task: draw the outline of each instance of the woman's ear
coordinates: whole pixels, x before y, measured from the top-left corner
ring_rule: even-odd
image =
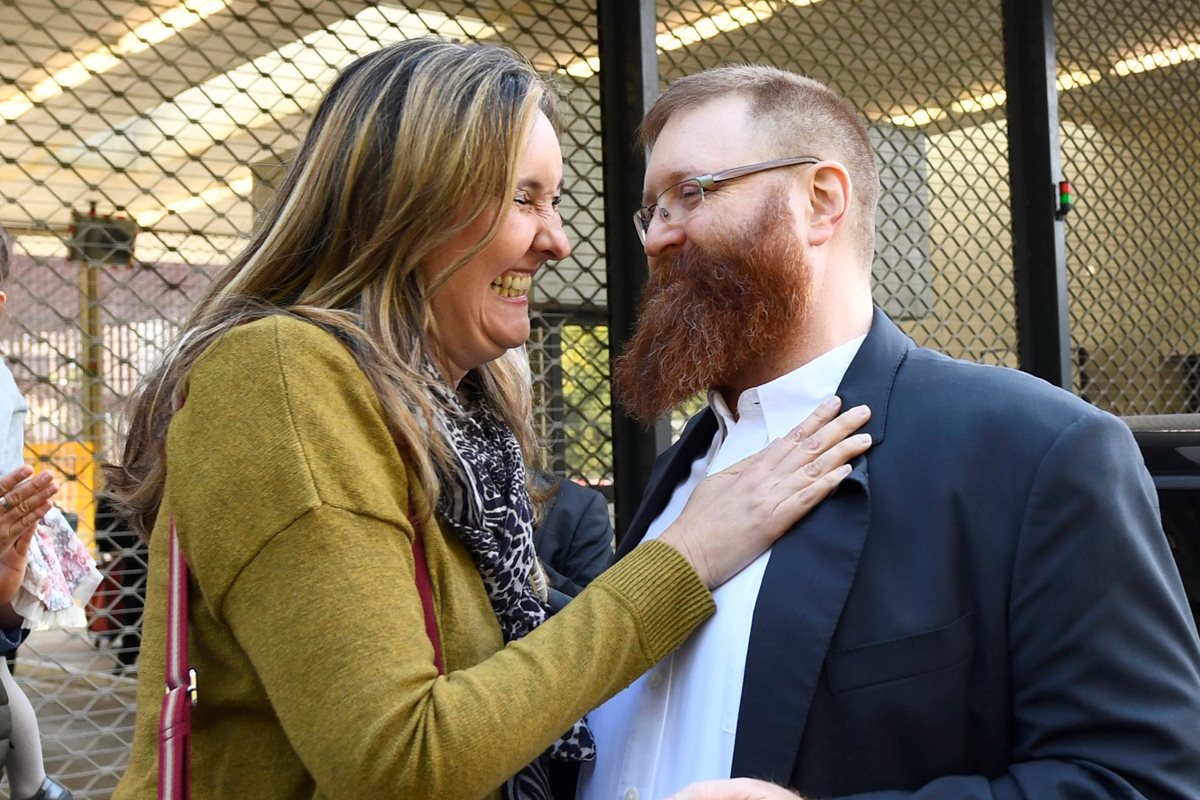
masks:
[[[830,241],[843,224],[849,212],[852,188],[850,177],[847,170],[842,164],[832,161],[824,161],[814,166],[809,183],[810,204],[809,235],[809,243],[817,247]]]
[[[5,291],[0,290],[0,311],[3,311],[5,307],[7,299],[7,295]]]

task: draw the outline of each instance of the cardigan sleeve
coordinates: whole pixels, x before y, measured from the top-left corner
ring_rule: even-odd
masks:
[[[332,798],[372,796],[481,798],[533,759],[576,720],[666,655],[714,610],[711,596],[682,556],[664,543],[648,543],[603,575],[565,610],[526,637],[469,668],[438,676],[415,585],[402,465],[364,377],[340,343],[301,322],[254,323],[239,343],[194,368],[187,403],[170,432],[171,470],[188,468],[196,479],[169,487],[171,506],[190,537],[181,540],[203,601],[213,616],[225,622],[252,664],[288,739],[323,794]]]
[[[259,554],[238,579],[225,606],[229,622],[254,665],[289,738],[321,790],[332,797],[396,796],[401,797],[480,798],[533,759],[573,722],[662,658],[706,615],[707,598],[697,592],[685,562],[661,542],[638,550],[543,626],[473,667],[438,676],[413,581],[410,553],[388,525],[339,510],[321,509],[298,521]],[[346,606],[370,591],[380,591],[385,602],[354,625],[343,624]],[[352,539],[355,546],[327,547],[328,555],[316,555],[312,541]],[[320,587],[314,580],[313,563],[322,560]]]

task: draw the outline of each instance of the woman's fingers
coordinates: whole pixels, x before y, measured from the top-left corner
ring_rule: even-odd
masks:
[[[33,470],[26,465],[5,475],[0,477],[0,530],[0,555],[6,556],[15,548],[21,557],[27,552],[28,544],[38,522],[52,507],[51,498],[59,491],[51,473],[42,473],[29,478]]]
[[[23,557],[27,551],[28,545],[40,519],[50,510],[52,504],[48,501],[43,504],[31,509],[15,520],[8,522],[0,517],[0,559],[5,557],[14,550]],[[22,542],[26,543],[22,552]]]
[[[817,416],[821,412],[816,412],[787,434],[774,442],[759,455],[750,456],[738,465],[743,468],[755,468],[775,475],[784,480],[799,479],[803,485],[818,480],[870,447],[870,438],[868,434],[851,435],[870,419],[870,412],[867,406],[858,406],[836,416]],[[821,421],[820,426],[814,429],[812,422]]]
[[[792,451],[793,457],[808,457],[810,461],[825,452],[838,443],[846,439],[870,419],[870,409],[864,405],[859,405],[828,420],[815,430],[810,432],[806,425],[810,418],[787,434],[783,439],[795,445]]]
[[[845,464],[811,481],[794,492],[783,494],[777,508],[777,513],[784,519],[799,519],[805,516],[823,500],[833,492],[852,471],[850,465]]]
[[[33,536],[36,530],[36,519],[23,534],[18,537],[12,548],[12,549],[20,558],[27,558]]]
[[[870,435],[854,434],[869,418],[869,411],[862,406],[838,415],[838,402],[826,402],[797,428],[756,454],[704,479],[696,486],[680,515],[660,536],[660,540],[677,548],[710,588],[718,586],[759,555],[834,488],[850,472],[844,465],[870,447]]]
[[[48,510],[48,502],[59,490],[50,473],[41,473],[22,482],[0,494],[0,523],[15,525],[33,512],[44,507]]]
[[[819,433],[793,445],[791,451],[782,458],[777,468],[778,482],[774,492],[777,502],[775,513],[785,520],[796,520],[801,518],[832,493],[851,472],[850,461],[867,451],[872,443],[871,435],[864,433],[852,434],[870,415],[853,409],[825,426]]]
[[[19,537],[35,530],[37,523],[52,509],[52,504],[48,499],[33,507],[13,525],[13,529]]]
[[[33,469],[28,465],[23,464],[14,470],[1,476],[0,477],[0,495],[6,494],[33,474]]]
[[[23,573],[28,557],[30,546],[37,527],[36,519],[24,532],[15,535],[15,539],[8,543],[0,553],[0,564],[12,571]]]
[[[838,418],[842,403],[841,398],[833,396],[824,401],[803,421],[787,435],[795,441],[799,442],[816,435],[823,429]]]
[[[30,465],[22,465],[16,469],[0,476],[0,557],[10,569],[16,562],[23,571],[30,543],[38,521],[52,508],[51,499],[59,489],[50,473],[34,474]]]
[[[782,438],[785,444],[800,444],[817,435],[838,418],[838,412],[841,407],[841,398],[834,396],[825,400],[803,421]],[[777,448],[767,447],[758,457],[759,462],[768,467],[773,467],[788,453],[793,449],[782,446]]]

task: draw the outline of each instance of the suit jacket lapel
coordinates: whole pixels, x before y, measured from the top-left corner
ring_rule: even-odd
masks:
[[[855,461],[853,471],[834,494],[781,538],[774,547],[765,572],[752,619],[731,776],[753,776],[786,785],[792,773],[816,683],[853,580],[868,530],[870,514],[869,453]],[[895,376],[913,343],[877,308],[871,329],[837,390],[845,409],[865,402],[873,412],[865,431],[871,433],[875,449],[882,444],[886,430],[888,403]]]
[[[635,547],[645,535],[650,524],[665,507],[676,487],[688,476],[693,462],[711,445],[718,426],[716,415],[708,408],[689,421],[678,442],[659,456],[656,460],[643,497],[626,533],[618,544],[616,558],[622,557]]]

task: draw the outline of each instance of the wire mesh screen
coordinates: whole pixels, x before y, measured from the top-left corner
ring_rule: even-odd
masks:
[[[0,0],[0,221],[15,237],[15,262],[7,284],[8,314],[0,345],[30,406],[25,456],[58,473],[64,488],[58,499],[99,558],[106,580],[89,605],[87,630],[36,632],[20,650],[16,670],[42,722],[47,768],[81,798],[108,798],[123,767],[133,722],[133,690],[145,574],[145,551],[111,513],[97,483],[97,463],[112,455],[120,426],[120,402],[162,350],[207,282],[240,251],[325,86],[348,61],[393,42],[425,34],[508,44],[528,56],[541,71],[557,74],[562,95],[566,196],[562,210],[575,253],[541,272],[533,290],[536,335],[530,353],[544,408],[540,417],[557,469],[570,477],[604,485],[612,476],[608,410],[596,29],[595,10],[588,0],[376,2],[276,0]]]
[[[133,689],[145,576],[145,552],[111,513],[97,484],[96,463],[111,455],[120,425],[120,401],[162,351],[200,291],[240,249],[322,91],[342,65],[389,43],[426,33],[510,44],[559,79],[566,190],[562,211],[574,252],[540,272],[532,290],[534,322],[529,351],[538,400],[537,419],[556,472],[603,488],[612,478],[597,27],[593,0],[76,0],[0,0],[0,221],[17,238],[1,349],[30,405],[25,455],[57,473],[65,487],[58,499],[97,554],[107,579],[90,604],[87,630],[37,632],[21,649],[16,670],[42,721],[48,768],[82,798],[108,798],[123,767],[133,722]],[[864,113],[876,148],[882,184],[874,271],[876,300],[917,340],[957,356],[1013,366],[1016,362],[1001,13],[999,0],[659,0],[656,44],[662,82],[727,61],[772,64],[814,76],[840,89]],[[1063,2],[1057,7],[1065,164],[1081,199],[1068,224],[1072,328],[1079,364],[1078,389],[1094,401],[1118,411],[1196,410],[1200,393],[1195,228],[1184,215],[1197,202],[1197,5],[1156,0]]]
[[[1072,181],[1077,202],[1066,223],[1071,335],[1076,365],[1076,391],[1095,404],[1119,414],[1200,412],[1200,231],[1194,221],[1200,201],[1200,47],[1200,8],[1197,4],[1139,0],[1129,2],[1061,0],[1055,5],[1064,176]]]
[[[660,75],[664,84],[685,74],[724,63],[747,62],[777,66],[817,78],[844,93],[866,118],[877,156],[883,190],[878,215],[874,275],[876,300],[918,342],[973,360],[1016,365],[1006,127],[1004,117],[1004,56],[1000,2],[897,0],[706,2],[702,0],[660,0],[658,38]]]

